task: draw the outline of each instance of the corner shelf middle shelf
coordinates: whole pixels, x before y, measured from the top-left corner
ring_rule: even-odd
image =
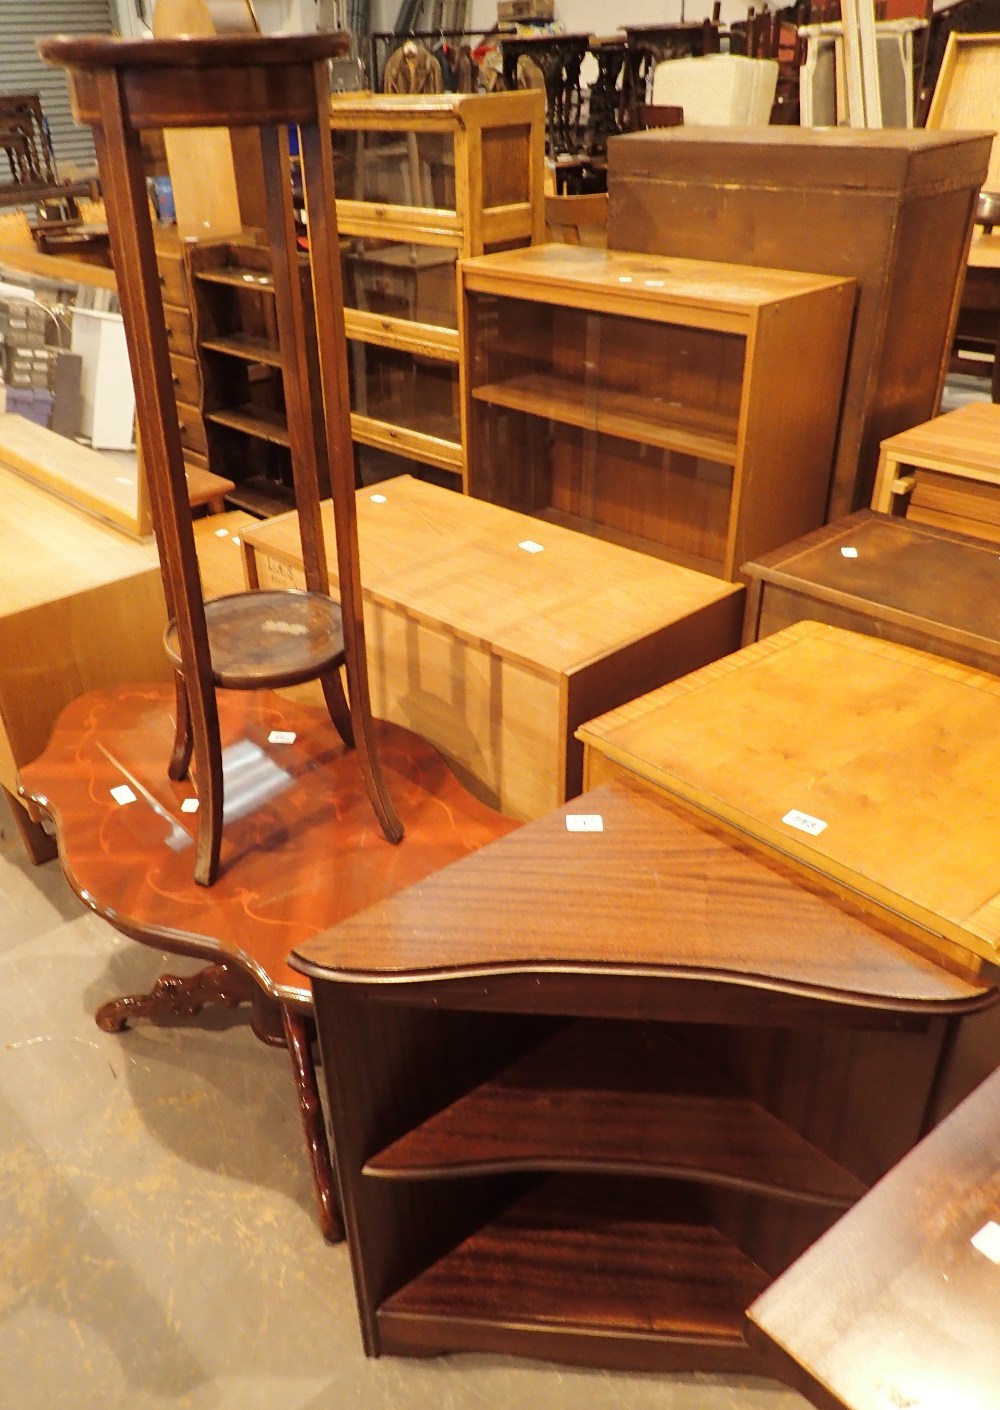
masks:
[[[549,1172],[650,1177],[716,1185],[824,1207],[848,1208],[866,1192],[864,1184],[758,1103],[737,1093],[732,1085],[662,1026],[608,1020],[597,1023],[571,1022],[462,1097],[420,1123],[366,1161],[362,1174],[375,1178],[428,1180],[520,1172]]]

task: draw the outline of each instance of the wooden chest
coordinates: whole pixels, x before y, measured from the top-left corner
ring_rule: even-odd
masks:
[[[581,791],[582,748],[573,735],[579,723],[737,647],[743,588],[406,477],[358,493],[358,526],[372,700],[376,715],[410,728],[436,745],[475,793],[515,818],[536,817]],[[243,533],[250,582],[265,587],[301,584],[301,553],[295,516],[284,515]],[[332,513],[326,504],[326,542],[334,544]],[[330,561],[332,587],[337,563]]]
[[[806,129],[782,126],[757,129],[677,128],[622,136],[609,142],[609,247],[856,277],[858,298],[828,515],[830,519],[870,503],[880,441],[937,413],[971,233],[974,205],[987,170],[992,134],[890,130]]]
[[[967,962],[971,953],[996,962],[1000,953],[1000,885],[996,865],[1000,836],[996,783],[1000,766],[1000,680],[927,654],[818,623],[802,622],[586,725],[579,733],[587,745],[586,786],[592,787],[622,769],[639,774],[691,806],[794,861],[867,905],[913,925],[915,942]]]
[[[815,620],[927,651],[1000,675],[1000,560],[995,547],[979,540],[913,521],[861,510],[744,566],[748,587],[743,641],[746,645],[802,620]]]

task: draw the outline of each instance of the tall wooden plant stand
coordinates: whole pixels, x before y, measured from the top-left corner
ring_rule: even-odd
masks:
[[[376,757],[367,679],[354,501],[353,465],[329,118],[328,60],[348,49],[349,35],[328,34],[267,39],[257,36],[132,41],[57,37],[38,44],[43,59],[68,69],[75,117],[93,128],[137,400],[137,409],[171,625],[165,641],[177,678],[177,732],[169,773],[183,779],[193,756],[199,806],[194,879],[209,886],[218,875],[223,823],[223,764],[216,690],[274,687],[320,678],[332,719],[347,743],[355,742],[367,792],[386,838],[398,842],[403,831]],[[142,131],[210,127],[259,128],[281,367],[308,591],[239,594],[204,603],[194,545],[140,145]],[[288,127],[299,127],[301,174],[309,220],[313,309],[302,296],[293,219]],[[340,607],[329,600],[318,487],[329,480],[335,508]],[[320,386],[309,378],[306,349],[315,342]],[[344,698],[338,669],[345,663],[350,707]]]

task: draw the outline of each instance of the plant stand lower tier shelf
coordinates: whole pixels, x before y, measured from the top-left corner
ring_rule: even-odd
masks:
[[[640,780],[619,778],[302,945],[291,961],[311,978],[363,1338],[368,1354],[429,1354],[463,1349],[628,1369],[760,1371],[761,1363],[742,1338],[744,1307],[911,1146],[927,1121],[946,1031],[962,1017],[995,1003],[996,989],[970,972],[949,971],[910,947],[908,933],[861,911],[677,807]],[[600,817],[601,830],[571,831],[568,816]]]
[[[573,737],[577,725],[604,709],[736,649],[744,590],[701,574],[403,476],[357,495],[358,527],[373,706],[378,716],[406,726],[437,746],[463,779],[487,802],[516,818],[536,817],[581,790],[582,749]],[[264,588],[301,585],[301,548],[294,514],[263,523],[243,535],[249,581]],[[332,512],[325,505],[325,540],[334,543]],[[330,559],[331,582],[336,582],[336,562]]]

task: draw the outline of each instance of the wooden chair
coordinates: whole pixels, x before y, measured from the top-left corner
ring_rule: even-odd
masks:
[[[171,779],[185,778],[193,756],[199,803],[195,880],[210,886],[218,875],[223,821],[223,766],[216,689],[248,690],[320,679],[331,717],[346,743],[355,742],[367,792],[386,838],[398,842],[403,832],[376,757],[367,678],[355,515],[353,465],[341,285],[328,115],[328,59],[348,52],[349,35],[325,34],[267,39],[254,35],[138,41],[72,37],[43,40],[38,47],[44,60],[68,69],[77,118],[93,128],[137,398],[137,412],[171,624],[165,642],[177,679],[177,731],[169,771]],[[307,591],[243,593],[204,603],[195,551],[140,145],[142,134],[155,129],[216,128],[259,129],[281,362]],[[303,298],[293,219],[288,126],[299,127],[302,181],[309,217],[313,307]],[[319,506],[319,484],[329,481],[334,502],[341,605],[331,602]],[[308,377],[307,340],[314,340],[322,390]],[[345,700],[338,670],[345,663],[350,704]]]

